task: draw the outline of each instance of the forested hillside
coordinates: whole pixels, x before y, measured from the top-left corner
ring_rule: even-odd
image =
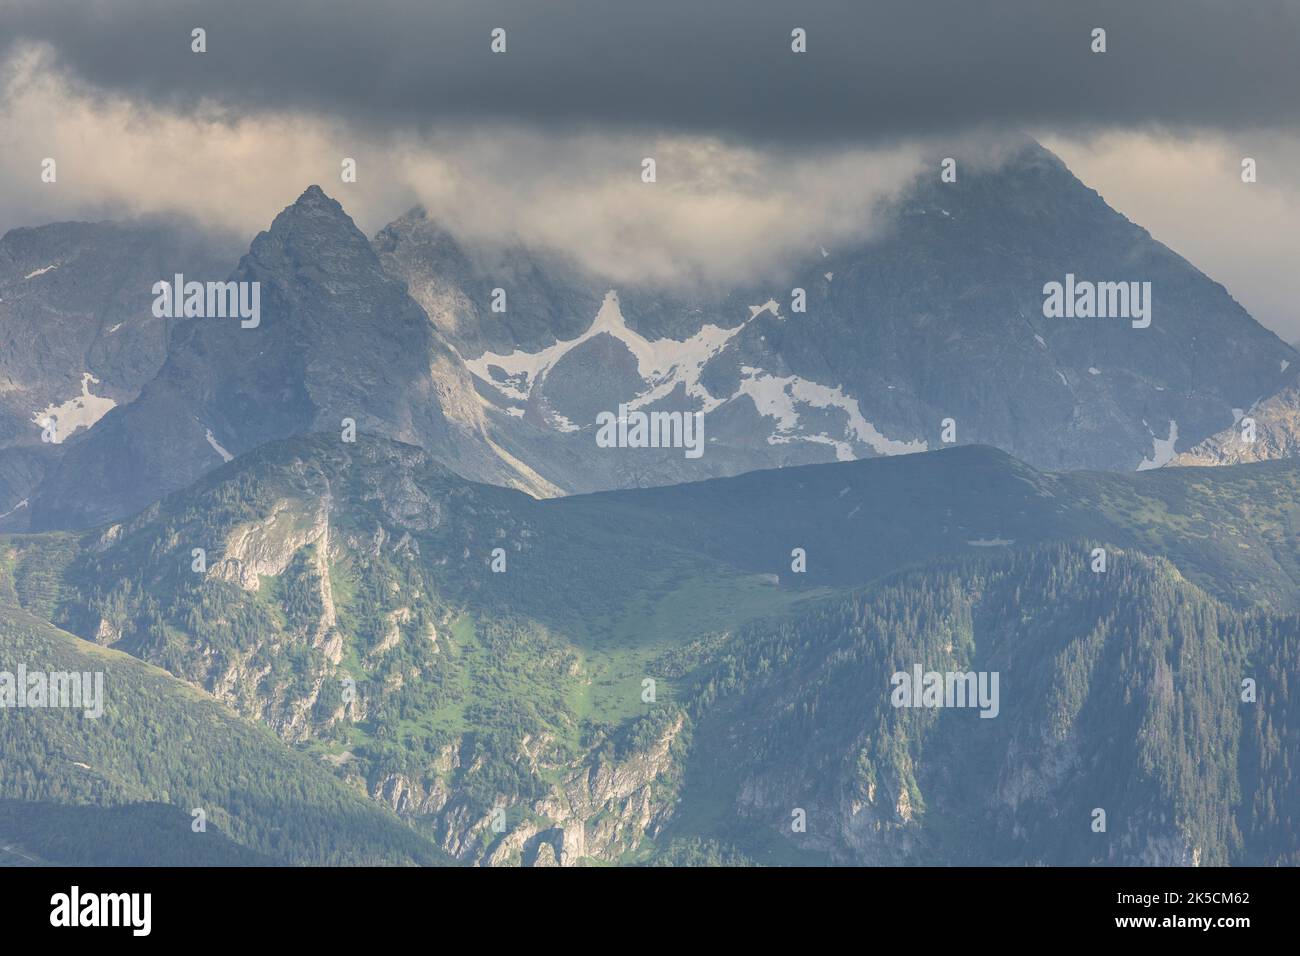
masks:
[[[45,860],[67,863],[124,862],[124,854],[144,863],[435,864],[446,858],[405,824],[335,778],[315,760],[289,749],[266,729],[248,725],[211,697],[132,657],[62,633],[0,598],[0,647],[5,671],[22,662],[29,670],[103,672],[104,714],[93,719],[78,709],[6,709],[0,727],[0,843],[13,841]],[[206,832],[192,831],[195,809],[204,811]],[[141,804],[168,804],[168,813]],[[103,827],[112,820],[111,840]],[[95,812],[85,806],[117,809]]]
[[[0,594],[17,609],[6,625],[6,660],[55,646],[151,664],[164,692],[110,695],[119,731],[81,743],[106,749],[60,762],[80,739],[62,715],[5,719],[20,760],[9,771],[3,796],[67,803],[201,805],[190,762],[200,758],[216,787],[209,829],[276,861],[431,861],[440,851],[470,863],[686,862],[1282,862],[1295,852],[1294,720],[1287,674],[1296,652],[1297,474],[1289,462],[1133,476],[1039,473],[997,451],[983,448],[766,472],[672,488],[548,500],[461,480],[414,447],[364,437],[354,445],[322,435],[264,446],[124,522],[83,534],[12,535],[0,540]],[[968,710],[891,707],[890,675],[912,670],[998,673],[1001,701],[995,720]],[[221,707],[224,721],[258,745],[224,746],[199,730]],[[276,828],[284,793],[299,793],[310,809]],[[347,825],[322,822],[330,814],[363,814]],[[1106,811],[1106,832],[1091,830],[1095,810]],[[377,834],[335,844],[341,832]]]
[[[1299,619],[1230,609],[1189,583],[1167,562],[1131,552],[1113,552],[1105,574],[1090,570],[1090,545],[1081,541],[984,559],[963,559],[898,576],[867,591],[831,600],[780,624],[758,623],[742,630],[699,675],[692,695],[697,753],[709,768],[686,779],[709,782],[713,798],[802,846],[828,851],[840,860],[871,863],[1164,864],[1296,863],[1298,849],[1293,812],[1300,792],[1291,770],[1300,736],[1292,690]],[[919,664],[925,671],[998,672],[1001,704],[996,719],[981,719],[977,710],[894,708],[889,676]],[[790,832],[793,809],[807,811],[807,835]],[[1097,807],[1106,811],[1106,832],[1091,828]],[[717,793],[718,777],[730,777],[730,792]]]

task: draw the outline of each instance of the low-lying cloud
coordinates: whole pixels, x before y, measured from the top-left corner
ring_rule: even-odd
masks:
[[[881,206],[909,182],[924,156],[960,155],[1027,129],[1116,207],[1222,283],[1260,319],[1291,341],[1300,336],[1300,97],[1300,58],[1293,56],[1300,4],[1268,1],[1246,7],[1193,0],[1058,5],[1026,1],[799,5],[710,3],[634,5],[467,2],[372,4],[118,1],[75,5],[12,0],[0,12],[0,229],[65,220],[181,213],[241,247],[312,182],[337,198],[368,235],[418,203],[462,239],[487,245],[517,242],[563,253],[609,281],[726,284],[764,275],[815,248],[870,238]],[[809,54],[789,53],[789,28],[808,28]],[[1087,39],[1094,25],[1107,28],[1108,53],[1090,54]],[[1238,171],[1245,155],[1258,160],[1259,182],[1243,185]],[[508,53],[489,53],[488,31],[508,28]],[[190,53],[190,29],[208,29],[207,54]],[[44,157],[58,161],[58,183],[39,182]],[[343,157],[358,161],[357,183],[339,181]],[[641,160],[656,159],[658,183],[641,183]]]
[[[467,124],[421,134],[397,131],[383,136],[341,120],[272,112],[237,115],[211,104],[184,114],[116,95],[94,94],[52,67],[49,51],[28,48],[7,69],[0,118],[17,141],[0,159],[6,181],[32,183],[5,204],[0,229],[72,218],[181,214],[228,235],[250,238],[313,182],[340,201],[368,235],[416,204],[470,244],[495,245],[513,242],[566,253],[585,269],[610,280],[720,284],[742,281],[795,254],[806,255],[819,245],[867,238],[877,220],[876,212],[917,173],[921,150],[913,144],[874,148],[844,145],[809,151],[754,147],[682,133],[548,134],[534,128]],[[57,183],[39,182],[40,162],[47,156],[57,160]],[[344,184],[339,174],[344,157],[357,161],[357,182]],[[656,183],[642,182],[642,160],[656,161]]]

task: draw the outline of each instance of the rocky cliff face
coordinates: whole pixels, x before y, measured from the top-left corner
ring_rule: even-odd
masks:
[[[194,230],[171,223],[63,223],[13,230],[0,237],[0,383],[0,447],[40,443],[42,427],[35,419],[43,411],[60,423],[56,437],[60,443],[94,424],[109,407],[131,402],[164,363],[170,323],[152,316],[152,284],[173,271],[185,271],[195,278],[216,278],[228,272],[232,261]]]
[[[592,861],[614,862],[660,832],[672,814],[677,793],[678,759],[672,749],[683,729],[684,716],[679,715],[646,747],[616,760],[588,755],[574,762],[559,760],[551,741],[524,736],[519,745],[537,773],[560,777],[540,799],[523,803],[500,800],[497,810],[476,816],[461,793],[459,776],[477,769],[461,765],[459,746],[449,746],[439,755],[425,780],[414,781],[402,774],[387,774],[370,788],[372,795],[403,815],[431,823],[441,837],[442,846],[455,857],[482,866],[576,866]]]
[[[1276,392],[1255,402],[1248,408],[1233,410],[1233,423],[1174,457],[1172,465],[1199,466],[1226,465],[1295,457],[1300,453],[1300,385],[1292,381]]]
[[[34,490],[70,443],[80,439],[113,408],[133,401],[163,364],[172,323],[152,316],[152,285],[161,278],[179,270],[197,278],[216,278],[228,272],[237,253],[209,240],[195,228],[174,223],[141,221],[132,223],[61,223],[13,230],[0,237],[0,528],[25,528]]]
[[[637,847],[643,839],[656,837],[673,812],[677,788],[673,747],[683,730],[684,716],[679,714],[647,747],[618,761],[588,760],[568,773],[561,785],[532,807],[534,813],[553,823],[550,828],[539,833],[540,843],[550,845],[560,866],[572,865],[585,857],[611,862]]]

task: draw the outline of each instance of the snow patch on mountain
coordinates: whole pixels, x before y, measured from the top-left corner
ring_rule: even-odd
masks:
[[[218,443],[211,429],[205,430],[205,437],[208,443],[218,454],[225,463],[233,460],[234,456]]]
[[[634,410],[654,404],[680,388],[706,412],[746,395],[762,415],[775,421],[774,432],[766,438],[769,445],[803,441],[832,446],[839,461],[857,459],[854,441],[864,444],[882,456],[926,451],[926,441],[901,441],[887,437],[864,417],[856,399],[835,388],[794,376],[774,376],[759,368],[742,366],[742,379],[735,395],[717,399],[699,382],[705,366],[749,323],[765,313],[781,319],[780,306],[774,299],[749,307],[750,318],[730,329],[708,324],[683,342],[669,338],[650,340],[627,326],[616,291],[608,291],[590,328],[575,339],[563,340],[536,352],[487,353],[464,362],[473,374],[512,401],[528,401],[533,390],[566,354],[597,335],[607,334],[621,342],[635,358],[638,373],[647,388],[627,405]],[[848,417],[843,436],[800,432],[800,405],[817,409],[838,408]],[[576,431],[579,427],[551,412],[547,420],[560,431]]]
[[[116,406],[116,402],[109,398],[92,395],[89,389],[90,384],[99,384],[99,380],[90,373],[86,372],[82,375],[81,394],[59,404],[52,404],[34,414],[32,420],[38,427],[45,428],[46,422],[52,420],[57,424],[51,436],[52,443],[59,444],[79,428],[90,428],[109,411]]]
[[[863,416],[857,401],[837,387],[832,388],[794,376],[777,377],[750,366],[741,366],[743,378],[735,397],[748,394],[761,415],[776,419],[776,430],[768,439],[768,444],[779,444],[799,440],[834,445],[838,461],[850,461],[857,457],[850,441],[837,439],[823,434],[796,434],[799,420],[796,402],[817,408],[836,407],[847,414],[846,437],[856,438],[880,455],[895,455],[927,451],[928,443],[923,440],[905,442],[888,438]]]
[[[1178,436],[1178,426],[1176,421],[1170,420],[1168,438],[1162,439],[1151,432],[1154,448],[1153,456],[1149,459],[1144,458],[1137,468],[1138,471],[1160,468],[1172,461],[1175,456],[1175,446]]]
[[[527,401],[532,390],[565,354],[597,335],[607,334],[623,343],[636,359],[639,375],[650,388],[630,406],[634,408],[653,402],[672,392],[678,384],[683,384],[688,395],[700,400],[707,412],[721,403],[698,382],[703,368],[745,325],[727,329],[707,324],[684,342],[666,338],[650,340],[628,327],[620,309],[617,292],[610,290],[606,295],[591,327],[577,338],[560,341],[537,352],[513,351],[507,355],[488,353],[464,362],[473,374],[511,399]],[[750,308],[753,315],[770,309],[775,316],[778,306],[773,300],[762,306]]]
[[[566,433],[580,431],[581,427],[573,422],[565,416],[553,410],[549,410],[548,415],[548,421],[559,431]]]
[[[10,510],[0,515],[0,519],[8,517],[24,507],[28,507],[29,503],[28,499],[25,498],[20,501]]]

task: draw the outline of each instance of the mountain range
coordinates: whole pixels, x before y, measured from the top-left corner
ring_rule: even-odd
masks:
[[[313,186],[276,218],[227,276],[178,251],[164,269],[134,257],[135,279],[102,278],[116,226],[54,226],[7,235],[8,274],[0,273],[0,324],[16,342],[0,456],[0,529],[82,528],[123,517],[265,441],[345,426],[422,446],[463,477],[522,489],[539,496],[678,483],[786,465],[912,453],[954,442],[995,444],[1038,468],[1129,470],[1159,466],[1215,435],[1294,380],[1295,351],[1251,319],[1225,290],[1108,206],[1042,147],[1028,143],[1003,163],[947,183],[921,178],[889,208],[885,232],[854,247],[812,250],[780,275],[724,291],[609,286],[553,252],[472,247],[415,209],[367,240],[338,203]],[[219,318],[155,319],[144,308],[151,279],[187,272],[261,284],[262,317],[257,329]],[[1043,287],[1070,274],[1098,281],[1151,282],[1153,317],[1147,329],[1120,319],[1044,318]],[[596,444],[599,416],[631,411],[703,412],[706,453],[695,459],[662,447],[614,454]],[[146,347],[87,345],[86,314],[96,314],[102,336],[153,335]],[[187,247],[168,235],[138,227],[155,250]],[[59,421],[56,449],[41,428]],[[806,311],[793,310],[800,289]],[[499,289],[504,312],[491,308]]]
[[[14,230],[0,239],[0,696],[12,671],[102,673],[104,714],[5,706],[0,715],[0,863],[193,865],[1298,864],[1300,712],[1290,698],[1300,638],[1300,461],[1294,459],[1298,356],[1212,280],[1110,207],[1045,148],[1025,142],[996,165],[964,167],[956,183],[925,173],[881,209],[883,227],[867,241],[810,249],[777,271],[728,288],[611,284],[555,250],[471,242],[416,208],[367,238],[338,201],[312,185],[239,255],[192,223],[64,223]],[[153,284],[175,277],[258,285],[259,319],[156,316]],[[1150,320],[1046,316],[1046,284],[1150,282]],[[702,415],[703,447],[609,447],[600,429],[637,414]],[[914,673],[996,676],[981,707],[900,705],[896,683]]]

